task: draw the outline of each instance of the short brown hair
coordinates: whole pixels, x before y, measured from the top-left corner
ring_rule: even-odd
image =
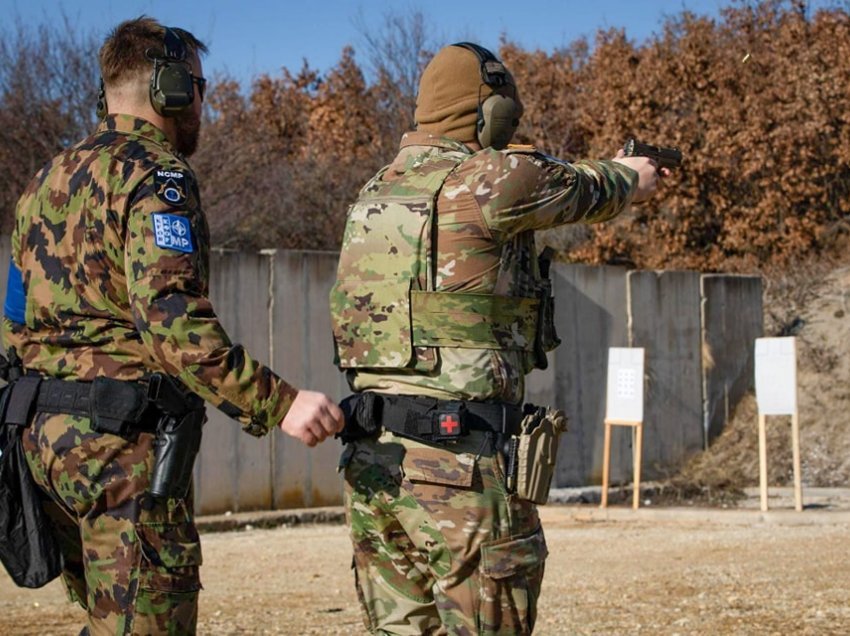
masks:
[[[140,72],[152,68],[152,62],[146,54],[149,49],[162,52],[166,28],[153,18],[143,15],[135,19],[122,22],[106,38],[99,52],[99,61],[103,80],[106,85],[116,85]],[[172,30],[181,38],[189,54],[200,55],[207,52],[207,47],[191,33],[178,27]]]

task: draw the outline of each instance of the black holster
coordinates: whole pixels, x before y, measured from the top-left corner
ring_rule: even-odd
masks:
[[[546,247],[538,258],[538,266],[541,278],[537,281],[536,295],[539,301],[537,328],[534,345],[534,367],[540,369],[546,369],[548,365],[547,352],[554,350],[561,342],[556,333],[554,318],[554,298],[550,276],[551,261],[554,253],[551,247]]]
[[[195,459],[200,448],[202,436],[202,428],[206,418],[203,400],[193,393],[183,390],[180,385],[168,376],[156,374],[150,378],[149,393],[151,401],[162,411],[158,424],[154,443],[155,461],[151,479],[150,491],[154,497],[182,499],[188,495]]]

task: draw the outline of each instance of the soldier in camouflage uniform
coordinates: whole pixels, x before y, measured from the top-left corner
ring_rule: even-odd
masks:
[[[466,42],[441,49],[421,77],[416,112],[417,130],[404,135],[397,158],[365,185],[349,212],[331,307],[338,361],[356,395],[348,405],[343,457],[347,514],[353,543],[356,586],[369,631],[384,634],[528,634],[533,628],[547,550],[535,505],[507,487],[505,441],[516,435],[524,391],[524,377],[558,341],[540,337],[552,317],[543,317],[541,291],[548,288],[540,273],[533,231],[575,222],[591,223],[612,219],[632,202],[647,198],[656,189],[657,169],[646,157],[569,163],[548,157],[530,147],[505,147],[523,111],[512,76],[490,52]],[[502,118],[495,133],[482,120],[488,112]]]
[[[4,340],[20,352],[26,372],[42,376],[60,387],[87,387],[95,378],[106,377],[143,387],[151,372],[164,372],[241,423],[250,435],[263,436],[276,426],[312,447],[342,427],[342,413],[324,394],[295,389],[231,341],[218,321],[208,298],[209,234],[194,175],[186,160],[197,144],[204,84],[199,57],[207,48],[187,31],[170,28],[178,53],[168,49],[166,30],[154,20],[144,17],[120,24],[106,40],[99,54],[108,113],[94,134],[52,159],[29,184],[17,207],[4,326]],[[155,419],[124,435],[105,433],[84,409],[77,412],[38,409],[22,440],[33,478],[44,492],[64,559],[63,578],[70,597],[87,609],[89,634],[187,634],[195,632],[201,552],[190,499],[160,498],[150,494]],[[191,71],[190,107],[173,117],[158,113],[148,92],[155,57],[163,56]]]

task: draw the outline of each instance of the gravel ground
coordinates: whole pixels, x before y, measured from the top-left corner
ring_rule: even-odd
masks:
[[[576,520],[566,507],[543,508],[550,554],[540,607],[537,634],[850,634],[850,552],[845,524],[831,523],[824,512],[804,512],[820,523],[805,525],[736,522],[732,525],[667,514],[664,519],[631,518],[622,512],[616,521]],[[199,634],[363,634],[349,568],[350,549],[345,528],[336,524],[205,534]],[[60,585],[56,582],[38,591],[19,590],[3,574],[0,578],[0,634],[76,634],[82,621],[81,611],[66,602]]]

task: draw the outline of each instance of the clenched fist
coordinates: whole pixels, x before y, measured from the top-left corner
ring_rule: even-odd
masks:
[[[308,446],[313,447],[327,438],[342,430],[344,423],[343,413],[335,403],[322,393],[313,391],[300,390],[286,415],[280,424],[280,429],[287,434],[300,440]]]

